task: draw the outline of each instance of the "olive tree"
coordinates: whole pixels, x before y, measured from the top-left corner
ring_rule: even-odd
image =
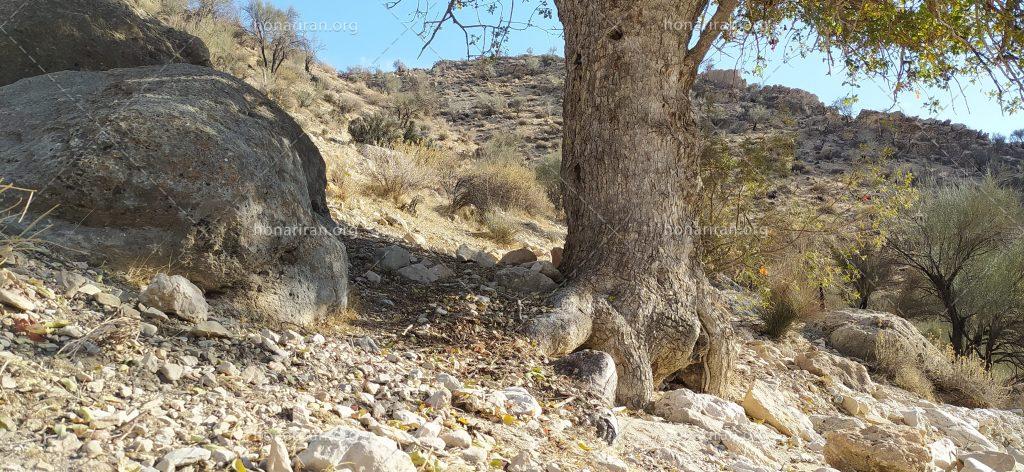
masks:
[[[703,139],[693,115],[690,93],[702,62],[715,45],[727,42],[759,52],[774,48],[786,37],[800,52],[819,51],[836,67],[852,75],[889,79],[896,94],[923,86],[947,88],[961,80],[986,79],[1006,108],[1019,107],[1024,97],[1024,6],[1021,2],[945,0],[910,2],[891,0],[552,0],[452,0],[436,3],[405,1],[414,7],[414,20],[422,23],[426,46],[446,26],[455,28],[465,35],[468,53],[474,45],[484,54],[500,50],[514,31],[534,26],[529,18],[558,16],[563,29],[566,73],[561,177],[568,231],[562,266],[570,281],[554,298],[552,312],[532,320],[527,331],[549,355],[565,354],[583,346],[610,352],[619,368],[618,401],[634,407],[647,407],[660,381],[689,366],[705,392],[720,393],[725,389],[733,358],[730,323],[694,254],[694,202],[702,187],[697,168]],[[524,4],[533,10],[526,20],[511,13],[524,10]],[[489,24],[479,18],[500,18]],[[390,0],[389,7],[404,1]]]
[[[917,205],[899,219],[889,238],[888,246],[898,263],[912,271],[911,276],[921,280],[917,288],[941,307],[940,318],[949,325],[949,339],[955,354],[959,356],[978,354],[991,366],[1003,344],[1021,328],[1019,315],[1021,279],[1024,275],[1024,258],[1018,253],[1024,216],[1020,195],[1014,191],[1000,186],[994,179],[988,178],[982,182],[960,181],[929,189],[923,193]]]

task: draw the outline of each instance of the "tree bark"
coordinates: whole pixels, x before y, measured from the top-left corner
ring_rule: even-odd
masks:
[[[571,282],[555,296],[553,312],[532,321],[528,330],[543,350],[553,355],[566,354],[582,346],[611,353],[619,371],[618,402],[636,408],[648,408],[655,386],[674,373],[697,363],[702,370],[701,390],[722,394],[732,358],[731,333],[728,317],[716,301],[716,293],[693,258],[694,198],[701,188],[697,163],[702,139],[691,112],[690,91],[704,51],[688,50],[690,31],[679,30],[678,25],[695,17],[701,1],[671,0],[643,0],[630,2],[607,0],[558,0],[558,9],[565,33],[567,74],[564,107],[564,139],[561,175],[569,231],[561,268]]]

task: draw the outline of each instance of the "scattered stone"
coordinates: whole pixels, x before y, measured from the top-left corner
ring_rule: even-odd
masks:
[[[157,274],[146,288],[140,295],[140,302],[166,313],[172,313],[188,321],[196,323],[206,321],[209,309],[202,291],[187,279],[179,275],[169,276],[165,274]]]
[[[375,253],[375,265],[388,272],[396,272],[400,269],[410,265],[412,262],[412,255],[405,249],[399,246],[393,245],[386,248],[380,249]]]
[[[286,446],[282,440],[278,437],[272,437],[270,450],[266,460],[266,464],[265,468],[266,472],[293,472],[292,463]]]
[[[96,294],[92,297],[94,301],[105,307],[112,308],[117,308],[121,306],[121,302],[120,298],[110,293],[105,292],[101,292]]]
[[[158,332],[158,327],[154,325],[148,323],[142,322],[140,325],[140,330],[141,334],[148,336],[155,336]]]
[[[427,406],[428,406],[436,410],[440,410],[446,408],[451,404],[452,396],[451,392],[446,388],[442,388],[431,394],[425,402]]]
[[[687,389],[679,389],[667,393],[655,403],[654,413],[672,422],[693,424],[715,432],[720,431],[724,425],[740,425],[748,422],[744,409],[737,404],[712,395],[697,393]]]
[[[210,450],[200,447],[187,447],[185,448],[177,449],[167,454],[159,461],[155,467],[159,472],[174,472],[178,467],[192,465],[202,461],[210,460],[211,454]]]
[[[454,448],[469,448],[472,444],[472,439],[468,432],[462,429],[458,429],[447,432],[441,435],[441,439],[443,440],[447,447]]]
[[[424,284],[430,284],[435,282],[439,279],[438,275],[425,265],[422,263],[415,264],[406,266],[398,270],[399,275],[409,280]]]
[[[1016,459],[1012,455],[995,451],[981,451],[962,454],[960,458],[965,464],[970,460],[975,461],[996,472],[1011,472],[1015,470],[1017,463]]]
[[[174,383],[181,379],[184,373],[184,367],[180,365],[171,363],[165,363],[159,368],[158,373],[166,382]]]
[[[827,433],[824,454],[829,465],[841,470],[864,472],[885,471],[926,472],[932,461],[931,453],[924,443],[924,436],[921,431],[901,425],[873,425],[860,430],[843,430]]]
[[[516,416],[535,418],[539,417],[542,413],[542,409],[539,403],[525,388],[517,386],[507,388],[501,391],[507,399],[507,408],[510,413]]]
[[[370,283],[375,285],[380,283],[382,280],[381,276],[375,272],[371,271],[367,271],[364,275],[364,278]]]
[[[496,272],[494,280],[495,284],[508,290],[522,294],[538,293],[551,291],[558,287],[553,280],[539,272],[533,271],[525,267],[516,266],[503,269]]]
[[[497,263],[497,259],[492,255],[484,251],[472,248],[463,243],[456,251],[456,259],[461,262],[473,262],[482,267],[487,268],[493,268]]]

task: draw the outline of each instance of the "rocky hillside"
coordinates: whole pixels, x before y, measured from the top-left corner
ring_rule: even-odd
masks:
[[[536,161],[559,149],[561,61],[550,56],[470,62],[443,62],[423,73],[441,96],[438,108],[422,118],[433,141],[458,159],[421,158],[413,169],[392,157],[418,157],[419,147],[394,151],[353,143],[347,123],[387,107],[395,94],[361,74],[341,74],[319,63],[307,75],[298,61],[267,82],[245,41],[209,49],[213,71],[199,47],[193,60],[159,53],[182,37],[157,21],[171,20],[108,0],[35,1],[32,22],[86,7],[120,12],[108,35],[77,37],[74,49],[62,48],[63,37],[11,27],[13,42],[30,42],[55,57],[41,71],[23,70],[0,91],[0,304],[0,471],[154,471],[577,471],[1024,471],[1024,413],[1018,404],[953,406],[946,391],[898,389],[883,366],[885,340],[897,340],[910,357],[949,367],[945,356],[910,323],[884,312],[834,310],[775,341],[760,334],[756,295],[722,277],[717,284],[736,331],[738,357],[728,394],[721,398],[691,391],[682,377],[662,384],[650,412],[613,407],[618,372],[608,354],[583,350],[557,360],[542,356],[519,334],[524,322],[550,309],[544,299],[563,280],[558,268],[564,228],[555,213],[510,212],[512,239],[499,242],[482,216],[451,210],[444,186],[421,181],[397,199],[371,192],[384,169],[405,177],[422,172],[443,181],[445,168],[472,166],[472,154],[491,137],[515,130],[526,161]],[[711,73],[701,83],[706,127],[735,137],[795,132],[802,179],[826,180],[852,163],[862,146],[892,145],[900,162],[951,173],[967,155],[989,154],[1012,165],[1021,159],[1021,147],[1001,145],[956,125],[865,112],[855,119],[844,117],[802,91],[747,86],[728,73]],[[0,17],[17,20],[15,3],[0,1]],[[983,386],[952,375],[954,391]],[[245,38],[233,22],[216,25]],[[797,188],[813,196],[810,183]]]
[[[793,133],[797,146],[796,158],[805,173],[827,175],[843,171],[864,155],[878,154],[888,146],[896,163],[912,167],[917,173],[942,177],[965,172],[973,174],[991,164],[1018,170],[1024,163],[1024,143],[994,143],[987,134],[970,128],[969,124],[911,117],[898,112],[893,113],[864,110],[855,117],[844,115],[838,107],[824,105],[817,96],[805,91],[777,85],[765,86],[747,83],[735,70],[715,70],[702,74],[695,89],[697,111],[707,129],[732,138],[749,135],[780,133]],[[440,114],[472,142],[481,142],[495,134],[511,130],[527,139],[530,145],[522,150],[535,159],[559,148],[561,137],[561,89],[565,74],[563,59],[552,56],[521,56],[478,61],[440,61],[428,72],[445,98],[446,106]],[[500,112],[495,113],[489,104],[498,100]]]

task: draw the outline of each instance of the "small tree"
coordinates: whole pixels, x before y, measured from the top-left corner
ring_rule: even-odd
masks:
[[[274,75],[288,58],[306,43],[305,39],[295,30],[299,14],[292,6],[286,10],[282,10],[263,0],[251,0],[242,10],[249,19],[249,33],[255,38],[260,55],[261,66],[267,71]]]

